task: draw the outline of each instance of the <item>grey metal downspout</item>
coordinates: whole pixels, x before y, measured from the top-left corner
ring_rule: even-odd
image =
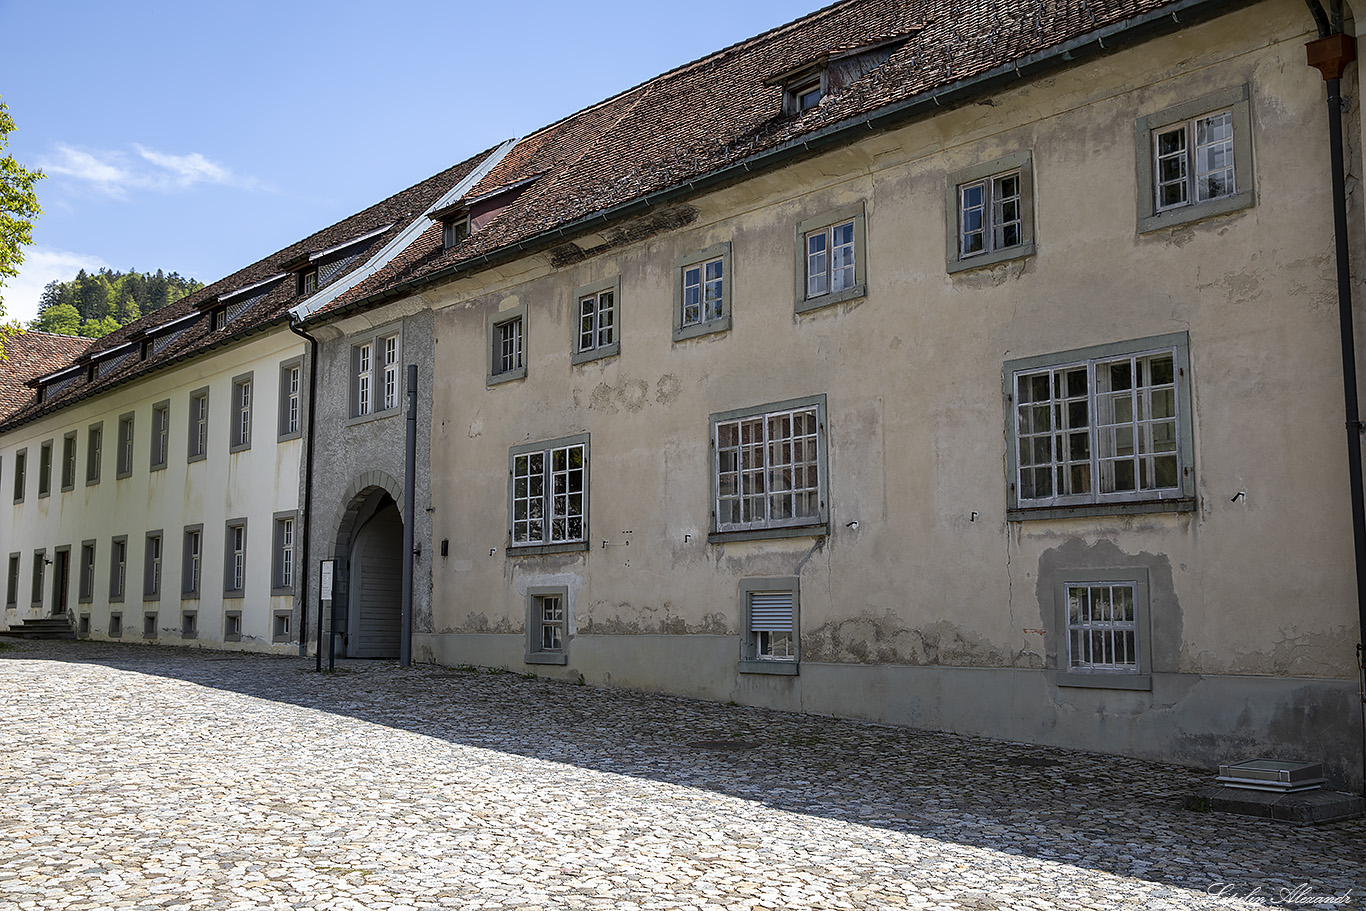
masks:
[[[288,324],[290,331],[309,342],[309,373],[305,452],[303,512],[301,532],[302,538],[299,579],[302,594],[301,605],[299,653],[301,657],[306,657],[307,650],[306,621],[309,592],[308,573],[310,564],[311,488],[314,460],[314,435],[313,431],[315,412],[318,341],[300,327],[298,318],[291,312]],[[316,665],[316,670],[322,671],[323,626],[320,600],[318,643]]]
[[[407,668],[411,663],[413,579],[414,567],[415,486],[417,423],[417,364],[410,364],[407,369],[408,403],[406,430],[404,492],[404,512],[405,516],[403,542],[404,549],[401,600],[400,667]]]
[[[1359,622],[1359,641],[1356,647],[1361,701],[1363,794],[1366,794],[1366,498],[1363,494],[1361,438],[1363,427],[1359,414],[1351,286],[1341,108],[1341,74],[1355,57],[1355,40],[1341,32],[1341,2],[1334,0],[1331,24],[1318,0],[1306,0],[1318,26],[1320,38],[1307,45],[1308,63],[1321,71],[1326,81],[1327,90],[1336,264],[1349,471]]]

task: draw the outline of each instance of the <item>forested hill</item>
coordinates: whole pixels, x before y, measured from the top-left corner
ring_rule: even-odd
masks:
[[[82,270],[69,282],[54,281],[47,285],[40,300],[38,316],[29,324],[29,328],[54,333],[97,338],[203,287],[202,283],[173,272],[168,274],[159,269],[154,273],[130,271],[125,273],[103,268],[94,274]]]

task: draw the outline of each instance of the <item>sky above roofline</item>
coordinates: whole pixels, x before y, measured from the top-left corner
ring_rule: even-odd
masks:
[[[49,175],[37,187],[44,210],[19,276],[0,289],[10,319],[31,320],[45,283],[100,268],[174,271],[209,283],[506,139],[524,135],[656,75],[828,5],[817,0],[699,0],[637,4],[624,2],[469,4],[416,0],[385,8],[354,2],[241,3],[228,6],[158,2],[117,5],[81,0],[65,3],[60,17],[39,0],[0,0],[0,32],[11,37],[0,60],[0,95],[17,123],[8,148],[16,159]]]

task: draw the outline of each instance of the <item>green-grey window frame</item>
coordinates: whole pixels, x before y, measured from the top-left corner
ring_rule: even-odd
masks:
[[[799,674],[800,660],[800,586],[798,576],[747,578],[740,580],[739,591],[742,637],[741,642],[741,656],[737,667],[738,673],[795,676]],[[794,655],[790,658],[761,657],[758,653],[758,632],[753,629],[753,599],[755,594],[782,593],[791,594],[791,631]]]
[[[490,386],[514,380],[519,380],[527,377],[529,329],[528,308],[524,302],[491,315],[487,322],[486,343],[487,365],[486,385]],[[501,370],[500,329],[515,321],[520,321],[520,339],[519,343],[520,361],[519,365],[506,370]]]
[[[103,421],[89,425],[87,433],[87,469],[85,482],[87,487],[100,484],[102,468],[103,448]]]
[[[40,448],[40,459],[38,477],[38,499],[49,497],[51,490],[52,460],[54,440],[48,440],[41,443]]]
[[[619,355],[621,347],[621,279],[619,274],[611,278],[583,285],[575,289],[571,325],[571,365],[577,365],[600,359]],[[610,291],[612,295],[613,341],[605,345],[584,349],[582,345],[581,321],[583,317],[581,308],[583,300],[592,297],[595,302],[595,327],[597,314],[601,311],[601,294]]]
[[[225,525],[223,584],[223,598],[239,599],[244,597],[248,577],[248,555],[247,518],[241,517],[226,520]],[[236,573],[234,541],[234,532],[239,527],[242,532],[242,583],[240,587],[234,587]]]
[[[198,638],[197,610],[182,610],[181,615],[181,639],[194,639]]]
[[[164,530],[157,529],[146,533],[145,538],[143,572],[143,601],[160,601],[165,576],[166,552]]]
[[[507,520],[508,537],[505,552],[510,555],[536,555],[585,551],[589,549],[591,504],[591,446],[589,433],[581,433],[548,441],[527,443],[512,447],[509,451],[508,467]],[[583,446],[582,539],[573,541],[518,544],[514,542],[515,504],[515,461],[518,456],[542,452],[545,456],[543,471],[543,496],[548,501],[553,494],[553,483],[549,461],[553,450],[578,445]],[[543,520],[547,526],[552,521],[550,513],[547,509],[543,514]]]
[[[951,274],[1036,255],[1035,232],[1035,195],[1032,150],[1025,150],[950,173],[948,178],[945,196],[947,255],[946,270]],[[1020,183],[1021,243],[964,256],[961,251],[961,187],[1007,175],[1018,171]],[[990,232],[996,227],[988,220],[985,227]]]
[[[295,593],[298,574],[297,536],[299,527],[297,511],[284,511],[273,514],[272,525],[271,595],[290,595]],[[289,556],[290,579],[286,583],[283,579],[287,551]],[[287,548],[284,539],[285,523],[289,523],[289,542]]]
[[[1007,361],[1004,366],[1005,430],[1007,445],[1007,519],[1012,521],[1064,517],[1194,511],[1195,505],[1194,436],[1188,332],[1169,334]],[[1175,370],[1177,449],[1180,486],[1174,489],[1117,494],[1106,494],[1096,491],[1086,495],[1050,498],[1051,502],[1020,500],[1018,486],[1018,422],[1015,399],[1017,374],[1088,364],[1088,384],[1094,376],[1093,362],[1165,351],[1172,351]],[[1095,447],[1095,426],[1093,422],[1087,426],[1093,452]],[[1092,388],[1087,391],[1094,398]]]
[[[829,211],[803,221],[796,226],[796,265],[795,312],[803,313],[846,301],[865,297],[867,293],[867,255],[865,201],[858,202]],[[808,296],[808,235],[853,221],[853,230],[855,278],[852,286],[836,291],[829,291],[813,296]],[[828,263],[831,250],[827,246],[826,253]]]
[[[563,586],[528,586],[526,594],[526,627],[527,633],[525,663],[535,665],[566,665],[568,661],[571,610],[568,587]],[[541,632],[545,623],[540,614],[545,598],[559,598],[563,615],[561,637],[561,648],[557,650],[545,649],[541,641]]]
[[[121,479],[131,477],[133,469],[133,458],[135,434],[135,415],[132,411],[119,416],[117,427],[116,478]]]
[[[63,492],[74,490],[77,456],[77,431],[73,430],[64,434],[61,469],[61,488]]]
[[[16,607],[20,581],[22,553],[13,551],[9,556],[7,571],[6,594],[6,607]]]
[[[1056,686],[1138,690],[1152,690],[1150,592],[1148,570],[1143,567],[1114,567],[1110,568],[1059,569],[1053,571],[1054,582],[1056,667],[1054,677]],[[1131,671],[1075,668],[1071,667],[1070,621],[1068,608],[1069,588],[1075,585],[1128,583],[1134,586],[1135,633],[1137,657],[1136,668]]]
[[[233,453],[250,449],[255,430],[254,411],[256,404],[256,391],[254,381],[254,372],[249,372],[233,377],[231,383],[229,442],[229,452]]]
[[[299,356],[282,362],[279,366],[279,408],[277,434],[277,442],[302,438],[303,407],[304,403],[303,374],[303,357]],[[290,387],[291,373],[297,371],[298,388],[293,391]],[[291,427],[291,404],[293,415],[293,427]]]
[[[223,641],[237,642],[242,640],[242,624],[243,612],[239,610],[224,611]]]
[[[82,540],[80,555],[80,564],[78,570],[78,603],[93,603],[96,580],[97,540],[93,539]]]
[[[45,580],[45,568],[47,564],[47,548],[41,548],[34,551],[31,584],[31,604],[35,607],[42,606],[44,599],[43,587]]]
[[[1250,114],[1250,90],[1246,83],[1137,118],[1135,125],[1137,161],[1137,231],[1141,234],[1237,211],[1254,206],[1256,198]],[[1231,195],[1205,201],[1193,201],[1181,206],[1158,211],[1156,199],[1156,178],[1153,146],[1155,134],[1178,123],[1223,111],[1228,109],[1232,116],[1235,184],[1236,192]]]
[[[110,559],[109,602],[123,602],[126,594],[128,559],[127,535],[120,535],[111,537]]]
[[[112,611],[109,616],[108,635],[111,638],[122,638],[122,611]]]
[[[829,535],[829,434],[826,409],[826,395],[822,394],[712,414],[709,418],[709,456],[710,518],[708,541],[714,543],[731,541]],[[775,413],[814,408],[817,421],[817,456],[819,515],[815,520],[788,522],[780,524],[727,529],[721,528],[718,521],[719,471],[718,425],[744,418],[766,417]]]
[[[730,330],[732,323],[732,306],[734,275],[731,241],[726,241],[695,252],[678,257],[674,264],[674,296],[673,341],[677,342]],[[720,259],[722,263],[722,279],[721,312],[718,318],[684,326],[683,321],[684,276],[687,268]],[[705,274],[701,277],[705,285]]]
[[[182,533],[181,594],[183,600],[194,600],[199,598],[202,586],[205,550],[204,525],[200,523],[185,526]],[[193,546],[193,534],[198,536],[198,553]]]
[[[156,403],[152,406],[150,467],[152,471],[163,470],[167,467],[169,456],[170,434],[170,400],[166,399]]]
[[[13,503],[20,503],[24,501],[26,490],[27,447],[16,450],[14,461],[13,490]]]
[[[154,639],[158,638],[158,612],[154,611],[144,611],[143,618],[144,619],[142,637],[144,639]]]
[[[189,396],[188,415],[188,429],[187,462],[193,462],[207,459],[211,425],[210,420],[210,387],[204,386],[191,392]],[[202,417],[197,413],[202,407]],[[200,433],[202,427],[202,440]]]

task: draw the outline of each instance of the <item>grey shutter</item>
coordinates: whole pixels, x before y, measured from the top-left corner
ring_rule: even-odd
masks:
[[[789,591],[776,591],[774,592],[750,592],[750,632],[793,632],[793,593]]]

